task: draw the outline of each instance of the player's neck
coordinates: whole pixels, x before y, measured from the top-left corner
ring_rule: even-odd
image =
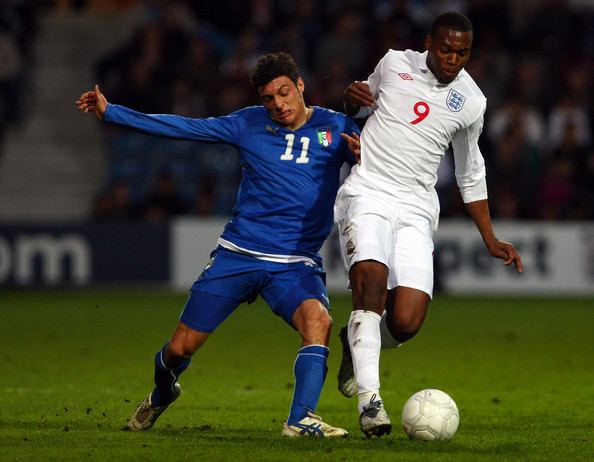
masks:
[[[310,107],[304,106],[304,110],[302,116],[298,118],[292,126],[288,126],[286,127],[294,131],[300,128],[307,123],[310,119],[314,111],[313,107]]]

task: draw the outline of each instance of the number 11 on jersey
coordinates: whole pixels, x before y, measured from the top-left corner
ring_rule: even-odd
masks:
[[[310,139],[304,136],[300,138],[300,142],[302,146],[301,152],[300,156],[296,159],[296,163],[300,164],[304,164],[309,162],[308,154],[308,150]],[[294,156],[292,153],[295,136],[294,134],[285,134],[285,140],[287,141],[287,145],[286,149],[284,153],[280,158],[280,160],[285,160],[289,161],[293,160]]]

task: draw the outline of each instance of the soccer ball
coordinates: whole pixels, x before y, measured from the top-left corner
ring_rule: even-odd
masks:
[[[408,400],[404,406],[402,414],[402,424],[406,433],[411,439],[428,440],[448,440],[452,438],[456,432],[459,424],[459,412],[455,402],[449,395],[442,391],[435,389],[426,389],[415,393]]]

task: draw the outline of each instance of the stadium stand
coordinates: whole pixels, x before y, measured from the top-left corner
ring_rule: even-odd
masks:
[[[168,112],[197,117],[224,114],[255,102],[246,77],[259,53],[285,49],[295,56],[307,81],[307,102],[340,110],[343,89],[352,80],[365,78],[388,48],[420,48],[431,19],[445,8],[454,8],[470,16],[476,28],[475,43],[468,69],[489,100],[481,147],[487,163],[493,218],[565,220],[594,219],[594,157],[593,138],[594,92],[590,77],[594,69],[594,6],[585,1],[539,0],[521,2],[493,0],[423,1],[347,0],[342,2],[290,1],[228,1],[222,10],[215,0],[169,2],[121,0],[105,1],[61,0],[38,10],[40,27],[33,46],[30,77],[25,79],[30,97],[19,126],[6,128],[0,171],[0,221],[114,219],[135,220],[152,219],[144,213],[157,184],[167,176],[178,206],[172,214],[229,215],[241,172],[235,153],[227,148],[152,138],[110,127],[100,130],[92,119],[77,116],[71,100],[97,80],[110,100],[147,112]],[[451,158],[446,156],[439,184],[443,218],[467,216],[455,185]],[[126,197],[131,213],[109,212],[114,196]]]
[[[34,9],[38,30],[27,38],[31,45],[30,56],[26,56],[27,75],[21,80],[23,95],[20,109],[10,111],[4,142],[2,148],[3,154],[0,160],[0,220],[4,222],[59,222],[84,220],[89,214],[89,204],[103,178],[104,164],[104,153],[102,137],[96,126],[97,122],[87,118],[81,118],[73,106],[73,101],[92,79],[90,72],[96,51],[113,45],[112,40],[117,39],[118,23],[107,17],[49,9]],[[22,116],[13,121],[13,114],[22,112]],[[19,30],[20,26],[14,23],[14,29]],[[13,14],[10,21],[18,21]]]

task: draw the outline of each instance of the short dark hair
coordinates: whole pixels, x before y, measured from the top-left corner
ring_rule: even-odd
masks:
[[[438,16],[434,21],[431,28],[430,34],[433,39],[437,38],[438,31],[441,27],[461,32],[473,32],[473,26],[470,20],[463,14],[455,12],[447,12]]]
[[[287,77],[296,84],[300,76],[298,68],[292,56],[285,52],[267,53],[259,58],[254,71],[250,77],[250,81],[256,93],[259,88],[267,84],[276,78],[283,76]]]

